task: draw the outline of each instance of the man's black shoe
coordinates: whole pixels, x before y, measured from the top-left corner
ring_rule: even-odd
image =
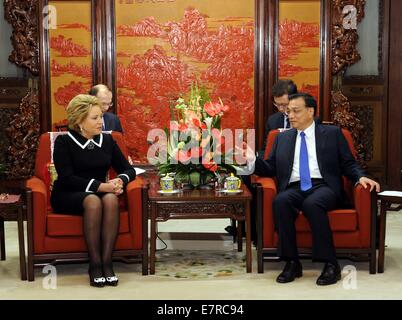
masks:
[[[229,235],[233,236],[237,236],[237,229],[232,227],[231,225],[228,226],[224,228],[226,229],[224,229]],[[257,247],[257,242],[256,237],[252,232],[251,240],[254,246]],[[242,236],[245,237],[246,237],[246,235],[244,231],[242,231]]]
[[[299,260],[288,260],[281,274],[280,273],[276,280],[279,283],[286,283],[294,281],[296,277],[297,278],[302,277],[302,266]]]
[[[228,231],[228,234],[232,236],[236,236],[237,235],[237,231],[236,228],[234,228],[230,225],[224,228],[226,229],[224,229],[227,233]]]
[[[341,272],[339,264],[335,264],[327,262],[325,265],[323,270],[316,282],[316,284],[322,286],[334,284],[339,280],[341,279]]]

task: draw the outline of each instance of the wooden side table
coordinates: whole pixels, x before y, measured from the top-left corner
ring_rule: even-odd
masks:
[[[379,244],[378,267],[378,273],[384,273],[384,260],[385,246],[386,224],[386,216],[387,210],[396,211],[402,209],[402,197],[392,196],[378,195],[381,202],[380,217],[380,227]],[[391,208],[391,204],[399,204],[398,208]]]
[[[20,262],[20,268],[21,280],[27,280],[26,258],[25,251],[24,229],[24,225],[23,223],[27,216],[28,210],[31,210],[32,202],[32,193],[30,189],[17,189],[11,188],[11,189],[2,187],[0,188],[2,192],[6,192],[10,194],[19,194],[20,198],[17,202],[9,203],[0,203],[0,242],[1,260],[6,260],[5,244],[4,221],[17,221],[18,225],[19,258]]]
[[[226,194],[218,192],[214,190],[193,190],[180,192],[180,193],[165,195],[158,193],[159,187],[156,183],[151,183],[148,192],[148,202],[150,210],[151,229],[150,250],[150,274],[155,274],[156,233],[157,222],[166,221],[170,219],[200,219],[223,218],[230,218],[239,221],[244,221],[246,224],[246,270],[248,273],[252,271],[251,254],[251,238],[250,215],[250,203],[252,196],[248,189],[243,184],[242,188],[243,192],[236,194]],[[241,251],[242,240],[238,240],[238,250]],[[239,239],[241,239],[241,228],[238,226]]]

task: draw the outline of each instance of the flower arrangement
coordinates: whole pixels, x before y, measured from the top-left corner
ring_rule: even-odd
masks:
[[[170,107],[171,119],[169,128],[164,130],[167,136],[166,145],[166,154],[165,161],[158,164],[159,174],[167,174],[174,173],[176,180],[181,183],[189,183],[194,186],[205,185],[215,180],[221,180],[224,175],[236,172],[236,166],[230,161],[225,161],[229,158],[225,152],[225,138],[222,134],[221,123],[221,119],[230,107],[224,104],[220,98],[218,102],[212,102],[205,87],[199,88],[197,84],[193,84],[187,98],[181,97]]]

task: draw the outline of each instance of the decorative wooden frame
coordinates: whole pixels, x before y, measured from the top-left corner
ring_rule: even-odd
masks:
[[[343,78],[345,84],[360,82],[368,83],[373,84],[383,84],[387,72],[386,68],[388,64],[388,58],[385,53],[389,50],[387,49],[388,43],[388,34],[389,28],[385,21],[389,21],[389,0],[379,0],[379,19],[378,50],[378,75],[360,76],[355,75],[347,76]]]
[[[400,17],[402,13],[402,1],[390,1],[390,6],[389,45],[389,72],[387,76],[388,82],[388,116],[387,120],[388,124],[388,133],[387,137],[388,145],[387,161],[386,165],[387,171],[387,183],[390,188],[401,189],[402,181],[402,174],[401,170],[402,160],[402,152],[401,148],[402,142],[402,103],[400,93],[402,82],[402,65],[400,60],[402,49],[402,35],[400,31],[402,28],[402,21]]]
[[[267,12],[270,12],[271,8],[271,2],[264,0],[255,0],[255,35],[254,78],[254,100],[255,114],[254,123],[256,131],[256,146],[261,149],[264,139],[264,130],[266,115],[266,105],[269,100],[268,91],[269,83],[273,83],[272,74],[264,71],[268,69],[268,63],[273,57],[272,47],[268,46],[269,41],[266,40],[269,39],[274,35],[270,34],[274,28],[268,24],[273,22],[268,19]]]
[[[13,30],[11,41],[14,49],[9,57],[9,61],[15,63],[16,65],[27,69],[36,77],[39,73],[39,57],[38,28],[37,20],[38,4],[38,0],[4,0],[5,18],[12,26]]]

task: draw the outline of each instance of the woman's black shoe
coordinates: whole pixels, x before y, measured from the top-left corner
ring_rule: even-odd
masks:
[[[106,285],[113,286],[117,286],[118,284],[119,279],[118,278],[115,274],[113,270],[113,266],[112,263],[105,263],[103,266],[104,275],[106,279]]]
[[[91,278],[91,275],[90,278],[90,285],[94,287],[104,287],[106,282],[106,279],[103,277]]]
[[[104,287],[106,282],[105,276],[104,278],[101,271],[98,271],[96,274],[94,270],[99,269],[97,268],[91,269],[91,266],[88,270],[88,272],[90,280],[90,285],[94,287]],[[96,276],[98,275],[102,275],[103,276],[98,277]],[[100,267],[99,270],[101,270]]]
[[[117,276],[113,276],[111,277],[106,277],[106,285],[113,286],[117,286],[118,284],[119,279],[118,278]]]

